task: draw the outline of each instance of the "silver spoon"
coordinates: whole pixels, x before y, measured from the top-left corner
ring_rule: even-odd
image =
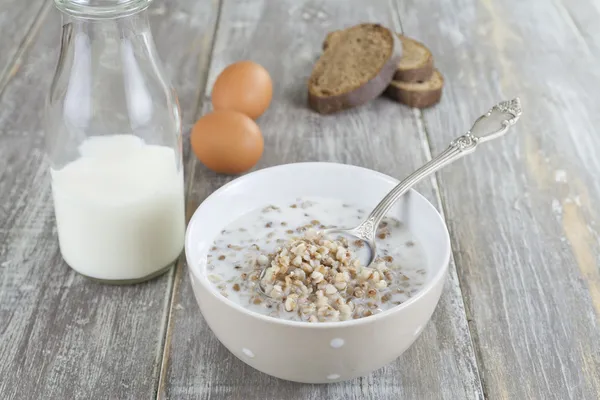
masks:
[[[403,180],[386,195],[363,222],[355,228],[347,229],[336,228],[322,230],[323,235],[327,236],[336,235],[347,235],[366,242],[370,250],[370,256],[367,265],[371,264],[376,258],[376,243],[375,239],[377,228],[383,218],[391,208],[410,188],[423,179],[453,162],[475,151],[479,144],[495,139],[504,135],[512,125],[517,122],[522,112],[519,97],[512,100],[500,102],[475,121],[472,127],[468,132],[452,141],[447,149],[415,171]],[[258,289],[267,296],[261,284],[268,265],[260,272]]]

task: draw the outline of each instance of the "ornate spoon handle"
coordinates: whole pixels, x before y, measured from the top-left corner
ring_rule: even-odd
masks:
[[[424,178],[451,163],[475,151],[479,144],[499,137],[505,134],[511,126],[517,122],[521,114],[521,108],[519,98],[508,101],[504,101],[496,105],[485,114],[478,118],[468,132],[452,141],[447,149],[411,174],[386,195],[364,222],[353,230],[354,234],[364,240],[369,241],[374,240],[376,229],[383,218],[396,201],[410,188]]]

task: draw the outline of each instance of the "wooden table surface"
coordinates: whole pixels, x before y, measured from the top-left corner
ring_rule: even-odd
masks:
[[[525,112],[513,133],[449,167],[418,188],[444,214],[452,237],[453,259],[441,302],[421,337],[402,357],[372,375],[335,385],[304,385],[281,381],[253,370],[231,355],[212,334],[196,306],[183,257],[171,271],[152,282],[126,287],[104,286],[90,282],[67,268],[59,253],[44,148],[43,103],[57,60],[61,18],[49,0],[3,0],[0,6],[0,399],[387,399],[598,399],[600,395],[600,144],[600,1],[453,0],[449,1],[365,0],[156,0],[149,12],[157,48],[180,98],[185,123],[187,202],[189,216],[205,197],[232,178],[212,173],[197,162],[186,145],[191,124],[210,108],[209,91],[217,74],[230,62],[252,58],[270,70],[274,83],[274,100],[268,112],[258,120],[265,137],[265,154],[256,168],[307,160],[335,161],[368,167],[400,178],[445,148],[451,139],[468,129],[472,120],[498,101],[520,95]],[[306,81],[327,31],[365,21],[380,22],[427,43],[447,81],[441,104],[421,112],[382,98],[354,110],[323,118],[306,108]]]

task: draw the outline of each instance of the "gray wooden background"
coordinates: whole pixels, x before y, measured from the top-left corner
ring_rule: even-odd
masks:
[[[600,127],[600,1],[440,0],[329,0],[156,0],[149,12],[157,48],[180,98],[188,136],[192,123],[210,107],[210,88],[217,74],[230,62],[252,58],[269,69],[275,84],[273,106],[258,120],[265,137],[265,153],[257,168],[294,161],[325,160],[365,166],[400,178],[447,146],[449,141],[468,128],[472,120],[498,101],[520,95],[525,112],[513,134],[450,166],[418,189],[444,213],[452,236],[453,259],[445,291],[434,317],[414,346],[394,363],[366,377],[340,384],[304,385],[275,380],[244,365],[220,345],[203,320],[194,299],[183,258],[169,273],[151,282],[128,287],[101,286],[76,275],[60,260],[44,152],[43,103],[58,56],[60,17],[49,0],[1,0],[0,5],[0,399],[454,399],[598,399],[600,395]],[[442,103],[425,111],[413,110],[383,98],[343,114],[325,117],[306,110],[306,81],[327,31],[365,21],[380,22],[427,43],[446,81]],[[187,208],[189,215],[210,192],[233,178],[213,174],[197,162],[186,145]]]

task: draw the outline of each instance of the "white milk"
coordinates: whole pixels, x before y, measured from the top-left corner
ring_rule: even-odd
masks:
[[[207,257],[207,268],[208,278],[219,292],[230,300],[250,310],[277,318],[293,320],[303,320],[296,312],[288,312],[284,310],[280,301],[272,301],[259,296],[263,300],[259,305],[254,302],[257,296],[256,283],[250,278],[258,272],[255,261],[259,255],[272,253],[294,236],[302,236],[301,229],[309,225],[316,229],[322,229],[326,227],[353,227],[365,219],[367,208],[345,203],[339,199],[321,198],[299,198],[285,203],[269,205],[246,214],[231,223],[216,237]],[[394,280],[382,293],[389,294],[390,301],[382,305],[374,313],[387,310],[407,300],[420,291],[427,280],[427,258],[424,250],[413,234],[400,221],[386,218],[384,221],[390,236],[376,238],[379,256],[390,256],[394,260],[386,263],[391,270],[395,271]],[[355,256],[362,260],[368,259],[368,250],[351,244],[350,248]]]
[[[61,169],[51,171],[54,202],[60,248],[63,258],[76,271],[86,276],[103,280],[137,280],[148,276],[166,267],[177,258],[183,248],[185,228],[183,179],[174,150],[168,147],[145,144],[140,138],[130,135],[107,135],[88,138],[80,147],[80,158],[68,164]]]

